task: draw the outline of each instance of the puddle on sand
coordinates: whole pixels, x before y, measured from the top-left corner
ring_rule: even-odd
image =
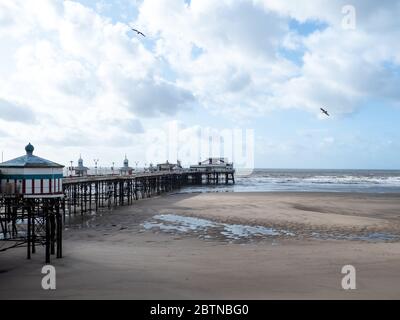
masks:
[[[324,234],[315,232],[311,234],[313,238],[325,240],[348,240],[355,241],[378,242],[393,242],[400,241],[400,236],[398,235],[386,233],[375,232],[367,234],[359,235],[352,234],[348,235],[342,234],[332,234],[326,233]]]
[[[166,214],[164,215],[157,215],[153,217],[154,221],[148,221],[142,224],[142,227],[147,230],[156,229],[165,232],[174,232],[187,233],[191,232],[200,233],[200,238],[207,239],[212,239],[214,235],[220,235],[231,240],[237,240],[254,238],[265,237],[288,236],[294,236],[294,234],[284,230],[280,230],[259,226],[254,226],[235,224],[228,224],[216,222],[209,220],[198,218],[182,216],[171,214]]]
[[[270,228],[262,226],[255,226],[236,224],[227,224],[199,218],[182,216],[173,214],[155,215],[152,220],[142,223],[141,226],[146,230],[158,230],[169,233],[193,233],[198,234],[199,238],[206,239],[212,239],[219,236],[231,240],[247,240],[257,238],[273,239],[278,237],[289,238],[293,238],[299,235],[294,232],[278,229]],[[312,232],[310,238],[326,240],[347,240],[356,241],[379,242],[387,242],[400,241],[400,236],[386,233],[372,233],[360,235],[352,234],[338,234],[322,233]]]

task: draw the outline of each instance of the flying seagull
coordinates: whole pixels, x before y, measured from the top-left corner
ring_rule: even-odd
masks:
[[[146,37],[145,34],[144,34],[140,31],[136,29],[131,27],[131,29],[137,33],[138,34],[144,36],[142,37]]]
[[[326,109],[321,108],[320,109],[325,115],[330,116],[328,112],[329,111],[324,110]]]

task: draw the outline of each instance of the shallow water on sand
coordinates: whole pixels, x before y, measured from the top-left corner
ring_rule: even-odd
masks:
[[[230,224],[215,222],[210,220],[191,217],[181,216],[173,214],[166,214],[164,215],[157,215],[152,218],[153,219],[142,224],[143,228],[147,230],[156,229],[166,232],[195,233],[199,233],[201,237],[211,238],[209,234],[218,234],[223,236],[228,239],[237,240],[255,237],[269,236],[295,236],[287,231],[259,226],[254,226],[235,224]]]
[[[270,228],[263,226],[256,226],[237,224],[229,224],[216,222],[211,220],[172,214],[155,215],[153,218],[140,225],[146,230],[157,230],[168,233],[179,234],[195,234],[200,238],[206,239],[219,238],[223,238],[236,241],[256,239],[291,238],[298,238],[303,236],[291,231],[279,229]],[[345,240],[375,242],[387,242],[400,241],[400,236],[386,233],[370,233],[358,235],[354,234],[341,234],[325,232],[314,232],[310,234],[310,238],[325,240]]]

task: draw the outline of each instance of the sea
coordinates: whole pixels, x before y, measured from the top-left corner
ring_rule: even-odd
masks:
[[[236,183],[233,185],[226,185],[194,187],[186,187],[181,192],[335,192],[378,193],[400,193],[400,170],[326,170],[316,169],[312,170],[308,169],[256,169],[249,175],[235,177]]]
[[[250,175],[243,176],[235,175],[235,185],[201,186],[185,187],[178,193],[199,192],[343,192],[374,193],[400,193],[400,170],[362,170],[346,169],[348,170],[326,169],[254,169]],[[97,174],[111,174],[112,170],[105,168],[99,168]],[[88,174],[95,174],[95,170],[91,167]],[[64,175],[68,175],[67,171]]]

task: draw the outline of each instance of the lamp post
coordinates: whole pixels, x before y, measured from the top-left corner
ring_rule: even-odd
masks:
[[[73,172],[73,161],[70,161],[70,165],[71,163],[70,168],[70,176],[72,176]]]
[[[115,162],[112,162],[112,175],[114,175],[114,168]]]
[[[94,159],[95,167],[95,174],[97,177],[97,167],[99,160],[100,159]]]
[[[136,169],[136,173],[138,171],[138,167],[139,161],[135,161]]]

